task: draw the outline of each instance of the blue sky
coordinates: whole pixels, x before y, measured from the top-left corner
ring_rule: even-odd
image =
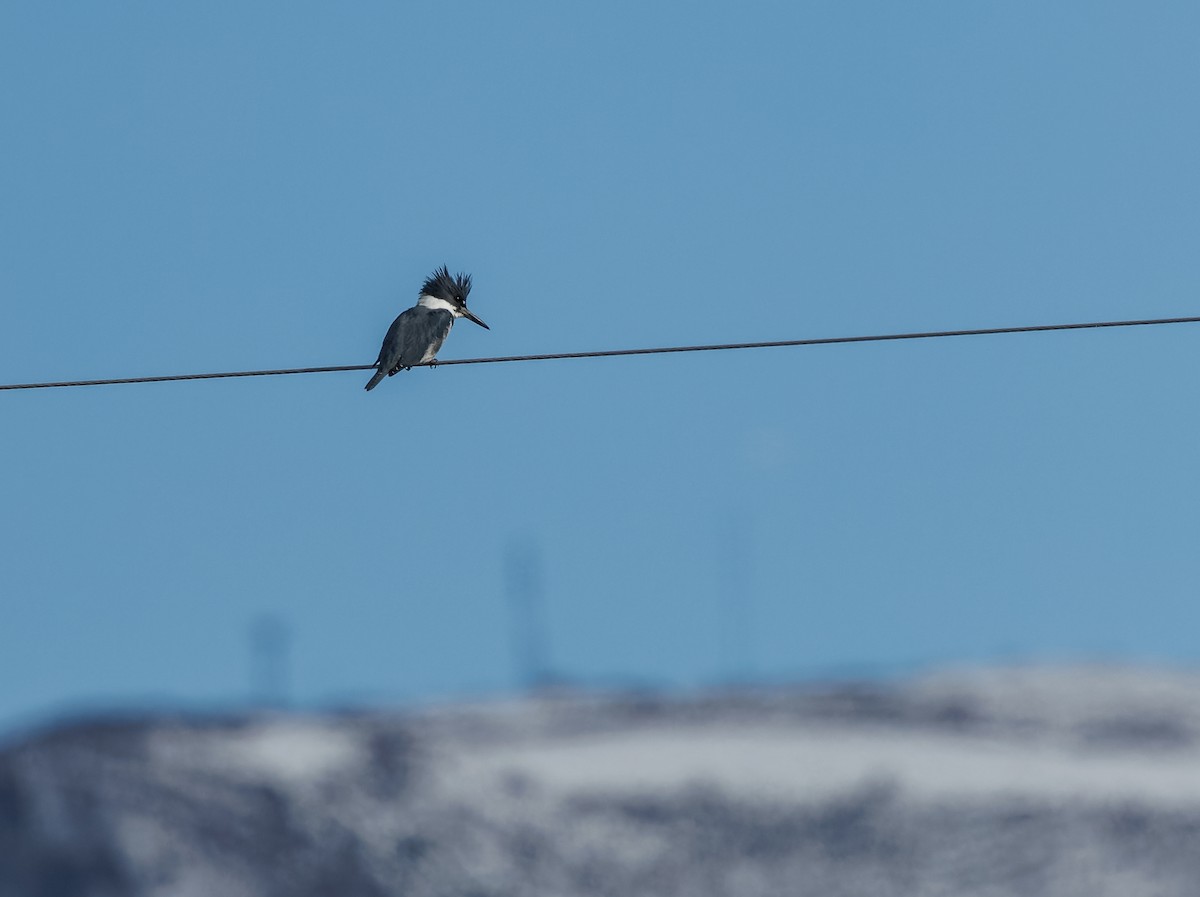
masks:
[[[317,4],[145,4],[10,4],[0,9],[0,380],[6,382],[371,362],[386,328],[437,264],[474,273],[473,307],[493,328],[456,327],[443,358],[1200,314],[1197,9],[1193,3]],[[512,546],[533,546],[541,560],[552,667],[572,680],[686,687],[718,680],[738,664],[770,680],[948,662],[1098,658],[1194,663],[1199,626],[1198,328],[1182,327],[410,371],[365,394],[363,373],[1,393],[0,725],[81,706],[238,703],[248,696],[247,628],[263,613],[284,617],[292,634],[292,699],[307,706],[347,700],[422,700],[511,690],[517,683],[503,583]],[[730,649],[730,592],[742,595],[749,657]]]

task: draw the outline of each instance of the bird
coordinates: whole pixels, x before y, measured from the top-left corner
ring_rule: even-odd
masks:
[[[393,321],[385,336],[375,365],[377,369],[365,387],[369,392],[384,378],[416,365],[436,362],[436,355],[450,331],[455,318],[464,317],[487,330],[491,328],[468,309],[466,303],[472,284],[471,275],[459,273],[452,276],[444,264],[424,281],[416,304],[403,312]]]

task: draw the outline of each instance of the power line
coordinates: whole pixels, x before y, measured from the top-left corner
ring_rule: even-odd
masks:
[[[1200,323],[1200,316],[1059,324],[867,335],[758,342],[538,354],[446,360],[414,366],[443,366],[664,354],[673,353],[791,347],[1009,334],[1193,323]],[[368,364],[171,375],[15,384],[0,384],[0,390],[15,390],[231,378],[373,370],[376,366]]]
[[[112,385],[177,381],[231,378],[347,371],[374,370],[375,365],[349,365],[249,371],[204,373],[87,380],[46,382],[22,384],[0,384],[0,390],[9,390]]]

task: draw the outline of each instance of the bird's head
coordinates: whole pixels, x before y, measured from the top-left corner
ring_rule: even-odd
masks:
[[[452,276],[444,265],[426,279],[422,286],[420,296],[441,300],[447,304],[454,317],[465,317],[485,329],[491,329],[467,308],[467,300],[472,286],[471,276],[460,273]]]

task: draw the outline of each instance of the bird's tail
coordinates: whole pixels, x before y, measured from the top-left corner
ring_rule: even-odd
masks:
[[[365,389],[368,391],[372,390],[387,374],[386,370],[380,367],[373,375],[368,383],[366,384]]]

